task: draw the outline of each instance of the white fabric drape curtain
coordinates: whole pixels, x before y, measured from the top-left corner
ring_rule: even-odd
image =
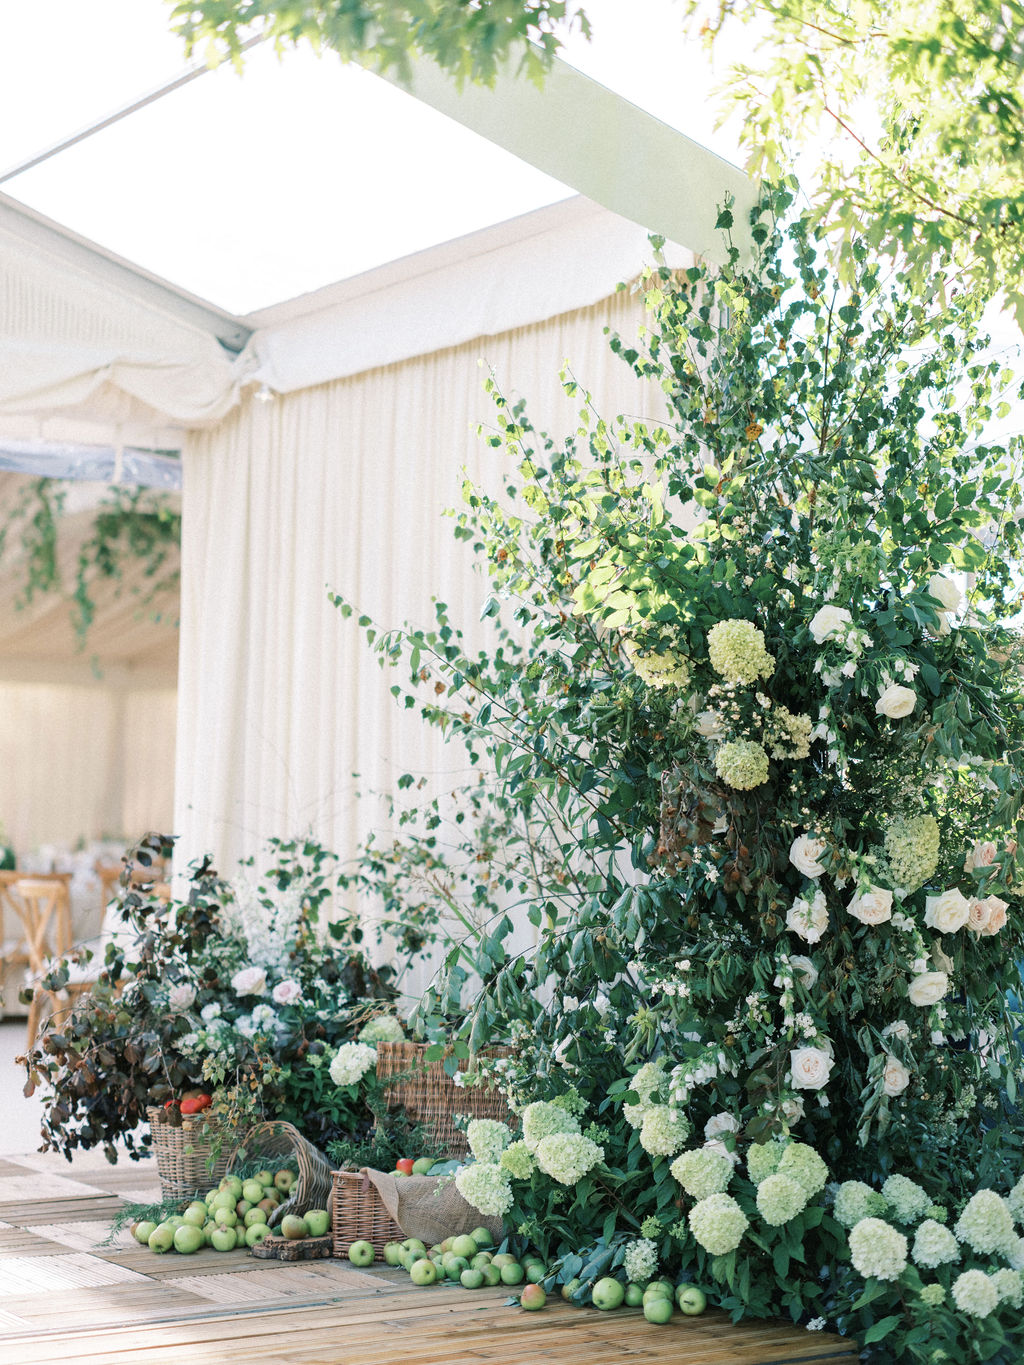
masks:
[[[0,682],[0,817],[7,836],[22,857],[42,844],[67,845],[104,838],[135,839],[150,829],[169,830],[171,822],[176,696],[175,687],[131,691],[101,686]]]
[[[328,603],[328,589],[335,589],[385,627],[433,622],[432,597],[447,602],[471,649],[486,639],[480,613],[488,583],[442,513],[460,502],[462,471],[491,491],[501,488],[504,455],[487,447],[474,431],[477,423],[493,424],[493,409],[482,387],[490,365],[505,393],[525,396],[534,425],[561,437],[576,428],[580,399],[567,399],[557,376],[565,358],[603,415],[658,413],[660,394],[641,383],[607,345],[605,325],[633,337],[640,314],[636,298],[624,293],[551,320],[261,403],[250,398],[216,430],[192,435],[185,450],[182,630],[176,792],[179,865],[209,850],[224,867],[257,850],[264,837],[311,831],[342,855],[349,855],[381,813],[369,794],[393,790],[400,774],[411,771],[454,786],[465,759],[388,695],[394,677],[382,672],[356,627]]]

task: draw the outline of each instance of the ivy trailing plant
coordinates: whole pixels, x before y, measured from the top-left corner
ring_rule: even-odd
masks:
[[[26,483],[15,500],[0,530],[0,562],[6,553],[25,579],[16,601],[21,609],[43,594],[58,594],[67,601],[78,642],[84,646],[96,614],[96,583],[112,583],[117,593],[127,590],[137,598],[140,611],[162,607],[176,592],[180,578],[181,512],[172,498],[148,489],[112,487],[97,507],[90,533],[80,546],[72,583],[67,586],[61,572],[62,521],[66,513],[66,492],[57,481],[42,478]]]
[[[652,1182],[667,1179],[663,1162],[704,1130],[730,1157],[677,1194],[684,1214],[657,1252],[670,1263],[696,1267],[730,1311],[806,1312],[805,1281],[838,1272],[848,1227],[854,1292],[824,1299],[827,1314],[870,1344],[889,1338],[900,1359],[921,1360],[920,1313],[947,1295],[958,1359],[1018,1359],[1020,1288],[974,1290],[1024,1259],[1012,1220],[1022,1218],[1019,1015],[1010,1004],[1024,950],[1024,859],[1019,848],[1024,734],[1020,631],[1024,441],[992,441],[988,427],[1021,395],[980,332],[983,292],[942,281],[922,291],[911,268],[884,269],[864,241],[851,242],[857,278],[839,280],[827,244],[784,189],[772,190],[751,224],[762,253],[753,270],[652,269],[642,284],[649,315],[638,341],[612,338],[612,346],[664,399],[662,420],[606,419],[569,374],[564,387],[582,408],[579,431],[556,443],[492,386],[506,483],[500,499],[470,486],[458,532],[488,561],[497,645],[472,653],[440,603],[434,629],[366,630],[401,702],[465,746],[518,816],[519,839],[542,813],[562,866],[529,905],[539,941],[495,970],[468,1004],[463,1036],[474,1049],[499,1036],[518,1044],[501,1074],[517,1107],[576,1089],[583,1113],[615,1133],[593,1141],[611,1154],[638,1127]],[[782,1288],[737,1249],[756,1240],[742,1182],[726,1195],[736,1157],[758,1190],[796,1140],[795,1166],[867,1185],[889,1230],[828,1225],[829,1238],[784,1235]],[[933,1205],[932,1223],[964,1208],[965,1281],[926,1287],[908,1260],[908,1233]],[[774,1181],[757,1207],[773,1227],[788,1227],[808,1201]],[[451,1000],[436,992],[421,1008],[426,1031],[444,1028]],[[992,1204],[1004,1235],[988,1241],[967,1210]],[[490,1212],[504,1200],[501,1172],[481,1179]],[[561,1184],[579,1142],[541,1169]],[[913,1207],[900,1195],[905,1171],[921,1183]],[[578,1235],[592,1238],[599,1211],[589,1207]]]

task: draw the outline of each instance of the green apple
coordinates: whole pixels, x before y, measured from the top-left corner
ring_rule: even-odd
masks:
[[[642,1297],[643,1303],[655,1297],[673,1298],[673,1293],[667,1289],[662,1281],[654,1281],[647,1286],[643,1293]]]
[[[574,1294],[580,1289],[582,1282],[579,1278],[574,1278],[564,1284],[561,1290],[561,1294],[564,1300],[571,1302]]]
[[[251,1247],[256,1245],[270,1235],[270,1230],[266,1223],[254,1223],[245,1228],[244,1238],[247,1246]]]
[[[427,1175],[434,1164],[434,1158],[422,1157],[414,1161],[412,1173],[415,1175]]]
[[[310,1236],[319,1237],[327,1234],[330,1222],[330,1214],[326,1209],[308,1209],[304,1215],[309,1231]]]
[[[451,1250],[456,1256],[465,1257],[467,1260],[476,1254],[479,1248],[474,1238],[468,1235],[461,1235],[453,1237],[451,1245]]]
[[[260,1182],[254,1179],[250,1179],[243,1183],[242,1192],[242,1198],[255,1206],[264,1197],[263,1186]]]
[[[217,1252],[225,1252],[235,1250],[237,1243],[234,1228],[217,1226],[211,1235],[211,1245]]]
[[[278,1205],[277,1201],[269,1198],[265,1198],[258,1203],[256,1207],[264,1211],[268,1217],[277,1209]]]
[[[403,1249],[399,1243],[394,1242],[390,1242],[385,1245],[383,1252],[384,1261],[388,1266],[397,1267],[401,1265],[401,1261]]]
[[[263,1168],[252,1178],[264,1188],[273,1186],[274,1180],[274,1176],[272,1172]]]
[[[174,1244],[174,1237],[176,1229],[164,1222],[155,1227],[147,1240],[147,1244],[150,1250],[159,1254],[163,1254],[171,1250]]]
[[[238,1224],[239,1220],[238,1215],[234,1209],[221,1206],[215,1209],[214,1214],[214,1221],[221,1227],[233,1228]]]
[[[701,1314],[706,1306],[706,1296],[700,1288],[690,1283],[682,1283],[676,1289],[676,1301],[680,1310],[683,1314],[692,1316]]]
[[[464,1257],[459,1256],[449,1253],[442,1258],[442,1265],[447,1276],[452,1280],[459,1280],[463,1270],[470,1268],[468,1260]]]
[[[162,1220],[166,1225],[172,1228],[176,1228],[185,1224],[185,1220],[183,1216],[175,1214],[177,1215],[172,1215]]]
[[[182,1254],[194,1254],[206,1243],[202,1230],[194,1225],[186,1223],[174,1231],[173,1238],[173,1244],[176,1251]]]
[[[633,1307],[641,1306],[644,1301],[644,1292],[642,1287],[635,1283],[629,1283],[626,1287],[624,1299],[626,1306]]]
[[[653,1324],[662,1325],[669,1322],[673,1314],[673,1307],[672,1300],[666,1296],[654,1295],[643,1304],[643,1310],[645,1319]]]
[[[138,1242],[144,1245],[148,1245],[149,1237],[156,1228],[157,1224],[151,1220],[144,1220],[133,1225],[132,1230],[133,1235]]]
[[[246,1227],[250,1227],[256,1225],[267,1225],[268,1221],[268,1217],[265,1211],[258,1207],[253,1207],[248,1210],[244,1216],[243,1222]]]
[[[421,1240],[417,1238],[408,1238],[401,1243],[403,1249],[414,1252],[421,1257],[427,1255],[427,1249],[425,1243]],[[442,1249],[448,1249],[443,1247],[442,1243]]]
[[[215,1197],[219,1191],[217,1187],[212,1187],[206,1191],[203,1197],[204,1202],[209,1206],[212,1204]]]
[[[598,1280],[593,1287],[592,1298],[595,1307],[604,1311],[616,1310],[623,1303],[625,1292],[624,1285],[617,1279],[607,1276]]]
[[[658,1279],[651,1281],[647,1288],[661,1287],[670,1298],[674,1297],[676,1287],[672,1281],[663,1277]]]
[[[206,1221],[208,1216],[208,1211],[205,1203],[198,1201],[192,1201],[184,1211],[182,1216],[186,1224],[201,1228]]]
[[[491,1287],[495,1286],[501,1283],[501,1269],[492,1263],[487,1263],[481,1268],[486,1284]]]
[[[227,1208],[234,1210],[239,1198],[230,1189],[221,1189],[215,1194],[212,1206],[214,1209],[221,1208]]]
[[[526,1267],[526,1277],[529,1282],[536,1284],[541,1282],[548,1274],[547,1268],[542,1262],[532,1261]]]
[[[470,1263],[471,1268],[479,1269],[491,1263],[492,1259],[491,1254],[485,1251],[481,1251],[471,1258]]]
[[[246,1236],[248,1230],[240,1221],[234,1229],[237,1247],[243,1247],[247,1245]]]
[[[517,1285],[523,1281],[525,1273],[523,1267],[518,1263],[514,1261],[512,1263],[503,1265],[500,1269],[501,1279],[502,1283],[509,1285]]]
[[[295,1173],[287,1169],[278,1170],[274,1175],[273,1180],[274,1187],[278,1190],[284,1193],[288,1193],[292,1188],[296,1179]]]
[[[509,1253],[499,1253],[493,1256],[493,1263],[500,1267],[509,1264],[516,1264],[516,1258]]]
[[[481,1249],[493,1246],[493,1238],[487,1228],[481,1226],[473,1230],[470,1235]]]
[[[230,1194],[232,1198],[232,1203],[236,1203],[243,1196],[243,1182],[238,1178],[234,1176],[225,1176],[220,1183],[220,1192],[226,1194]]]
[[[485,1278],[482,1270],[473,1267],[469,1267],[462,1271],[459,1278],[462,1286],[467,1289],[474,1290],[483,1287],[485,1283]]]
[[[546,1293],[538,1283],[530,1283],[523,1290],[520,1297],[520,1306],[527,1311],[538,1311],[546,1305]]]
[[[287,1214],[282,1218],[279,1228],[280,1235],[290,1240],[297,1240],[309,1236],[309,1228],[304,1218],[293,1214]]]
[[[350,1261],[354,1266],[361,1267],[372,1265],[375,1259],[375,1252],[371,1242],[364,1240],[360,1240],[350,1244],[347,1255]],[[283,1221],[288,1222],[287,1218]]]
[[[427,1286],[435,1283],[439,1277],[438,1269],[435,1263],[425,1256],[414,1261],[409,1271],[411,1281],[418,1286]]]

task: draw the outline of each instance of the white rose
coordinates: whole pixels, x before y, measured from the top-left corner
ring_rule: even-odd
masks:
[[[797,898],[787,913],[786,927],[809,943],[816,943],[821,939],[829,924],[829,917],[825,895],[818,889],[812,900]]]
[[[900,719],[909,715],[915,710],[917,695],[914,690],[901,685],[893,684],[883,690],[877,700],[875,709],[877,713],[892,719]]]
[[[168,996],[168,1003],[171,1013],[179,1013],[184,1012],[191,1008],[196,998],[195,988],[188,984],[180,983],[171,987]]]
[[[231,985],[237,996],[254,995],[258,996],[265,994],[267,986],[266,972],[263,968],[253,966],[242,969],[231,978]]]
[[[720,1112],[709,1119],[704,1128],[704,1135],[707,1142],[718,1138],[727,1133],[735,1133],[739,1131],[739,1122],[732,1114],[725,1112]]]
[[[963,600],[961,589],[956,582],[942,574],[935,574],[930,579],[927,586],[927,593],[939,602],[944,612],[956,612],[960,610]]]
[[[994,862],[997,855],[997,845],[991,841],[976,841],[972,849],[965,858],[964,871],[969,872],[976,869],[991,866]]]
[[[803,1047],[790,1051],[791,1071],[791,1083],[794,1089],[819,1090],[826,1084],[834,1064],[833,1059],[826,1051],[817,1047]]]
[[[805,1111],[805,1107],[802,1099],[791,1099],[784,1101],[781,1107],[781,1112],[787,1123],[793,1125],[800,1121],[804,1117]]]
[[[911,1003],[919,1007],[926,1007],[936,1004],[946,995],[949,985],[948,975],[944,972],[926,972],[916,975],[909,986],[908,995]]]
[[[302,992],[300,984],[292,979],[287,979],[277,983],[272,992],[272,998],[278,1005],[291,1005],[300,999]]]
[[[820,608],[809,623],[808,627],[816,643],[820,645],[827,639],[843,629],[852,622],[851,613],[847,609],[827,604]]]
[[[910,1030],[909,1025],[903,1019],[892,1022],[882,1030],[882,1037],[894,1037],[898,1039],[904,1040],[908,1038],[910,1034]]]
[[[951,888],[936,896],[926,896],[925,924],[941,933],[954,933],[968,923],[970,916],[970,901],[956,888]]]
[[[904,1065],[897,1059],[890,1055],[887,1059],[883,1074],[883,1087],[886,1095],[892,1097],[898,1096],[908,1087],[911,1078],[910,1073]]]
[[[848,913],[865,925],[876,926],[891,919],[893,893],[886,889],[871,886],[866,892],[858,891],[849,902],[847,907]]]
[[[819,974],[818,970],[811,959],[804,955],[795,955],[790,958],[790,964],[794,971],[800,978],[806,989],[811,990],[818,980]]]
[[[825,854],[827,847],[825,840],[808,834],[802,834],[793,841],[789,854],[790,861],[804,876],[813,879],[823,875],[824,867],[819,860]]]
[[[979,903],[988,910],[987,920],[982,932],[986,936],[993,936],[1006,926],[1008,903],[993,895],[986,898]]]

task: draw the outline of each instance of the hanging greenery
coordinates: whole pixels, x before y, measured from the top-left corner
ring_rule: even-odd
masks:
[[[0,565],[11,565],[23,579],[14,602],[20,611],[41,595],[56,594],[67,600],[76,636],[83,647],[97,612],[96,587],[102,581],[117,584],[117,593],[126,592],[137,597],[140,611],[151,607],[176,589],[180,578],[181,511],[167,494],[143,488],[112,487],[96,509],[91,532],[80,545],[72,583],[67,585],[61,566],[61,550],[67,536],[67,490],[56,481],[40,477],[25,484],[0,526]]]

